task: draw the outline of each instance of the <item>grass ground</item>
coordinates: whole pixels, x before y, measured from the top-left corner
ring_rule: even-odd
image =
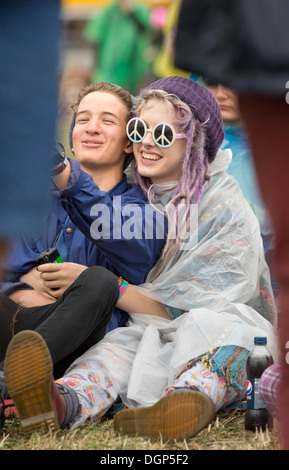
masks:
[[[152,441],[148,439],[137,437],[122,437],[115,435],[112,420],[107,420],[97,423],[92,423],[86,427],[73,431],[62,432],[58,437],[36,433],[29,439],[24,439],[19,420],[15,419],[6,421],[3,435],[0,434],[0,450],[81,450],[124,451],[120,454],[125,456],[125,451],[141,450],[154,453],[156,451],[185,451],[196,450],[279,450],[278,433],[275,427],[272,432],[249,432],[244,430],[244,411],[234,411],[230,413],[219,414],[210,425],[193,438],[181,442],[167,443],[160,441]]]

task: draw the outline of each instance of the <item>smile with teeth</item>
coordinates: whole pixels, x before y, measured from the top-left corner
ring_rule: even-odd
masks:
[[[102,144],[102,142],[98,141],[92,141],[86,140],[82,142],[84,145],[89,146],[97,146]]]
[[[162,157],[156,154],[152,153],[150,153],[142,152],[142,159],[152,161],[157,161],[161,159]]]

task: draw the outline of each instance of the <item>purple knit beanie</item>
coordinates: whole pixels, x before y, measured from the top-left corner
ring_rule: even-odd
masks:
[[[163,90],[170,94],[173,94],[177,96],[190,107],[201,124],[206,122],[206,132],[207,136],[206,149],[208,157],[210,163],[214,160],[224,138],[223,122],[219,107],[213,95],[203,86],[190,79],[179,76],[172,76],[155,81],[140,92],[142,97],[148,90]]]

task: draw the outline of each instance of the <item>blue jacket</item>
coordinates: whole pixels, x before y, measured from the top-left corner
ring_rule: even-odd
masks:
[[[82,171],[77,161],[71,160],[72,171],[67,188],[63,190],[54,190],[54,196],[51,200],[51,210],[47,218],[47,226],[44,234],[36,236],[32,239],[25,239],[14,247],[12,254],[8,262],[9,270],[6,276],[5,282],[1,283],[1,291],[8,295],[16,289],[32,289],[29,285],[19,281],[19,277],[37,264],[39,254],[56,244],[63,260],[90,266],[99,265],[104,267],[135,285],[143,283],[149,271],[155,263],[160,254],[166,239],[167,229],[167,222],[157,214],[148,203],[141,190],[135,185],[128,184],[125,176],[114,188],[107,192],[101,191],[88,174]],[[115,308],[107,331],[124,324],[128,315]],[[100,218],[94,215],[100,212]]]
[[[258,220],[260,225],[261,233],[264,238],[272,238],[272,229],[269,224],[268,213],[265,207],[260,193],[252,156],[251,151],[246,132],[243,126],[224,126],[225,137],[220,149],[232,149],[232,160],[226,172],[234,177],[239,184],[244,196],[247,200]]]

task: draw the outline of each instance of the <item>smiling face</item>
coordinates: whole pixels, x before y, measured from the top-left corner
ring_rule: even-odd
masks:
[[[126,127],[128,111],[123,102],[116,96],[109,92],[95,91],[86,95],[80,102],[76,114],[75,124],[72,135],[73,143],[73,152],[83,168],[92,169],[113,167],[114,169],[118,168],[122,172],[125,159],[132,150],[131,144],[126,135]]]
[[[137,165],[138,172],[143,176],[150,178],[151,183],[162,183],[176,181],[180,178],[186,149],[186,139],[184,138],[175,140],[173,144],[168,148],[162,148],[155,144],[151,132],[148,132],[144,139],[141,143],[133,144],[133,149]],[[142,108],[139,116],[146,124],[147,128],[152,129],[159,123],[167,122],[172,125],[177,133],[181,133],[179,126],[175,125],[176,115],[174,108],[166,103],[160,100],[152,98],[147,101]]]

